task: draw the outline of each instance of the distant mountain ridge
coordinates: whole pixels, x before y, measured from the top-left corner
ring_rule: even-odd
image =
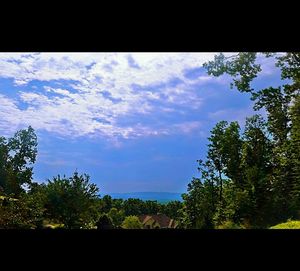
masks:
[[[182,196],[181,198],[182,193],[162,192],[134,192],[130,193],[107,193],[113,198],[120,198],[125,200],[131,198],[137,198],[143,200],[156,200],[159,202],[167,202],[176,200],[181,201],[182,201]]]

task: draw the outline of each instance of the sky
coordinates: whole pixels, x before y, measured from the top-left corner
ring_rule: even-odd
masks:
[[[216,53],[130,53],[0,53],[0,135],[10,137],[17,131],[31,125],[36,131],[38,138],[38,151],[37,160],[34,166],[34,181],[43,182],[59,174],[69,176],[75,171],[89,174],[92,182],[97,184],[101,193],[144,192],[185,192],[188,184],[192,178],[198,176],[196,160],[205,158],[210,131],[219,120],[238,121],[243,128],[246,117],[254,114],[249,94],[239,92],[229,86],[231,79],[226,75],[217,78],[208,75],[202,65],[213,58]],[[274,58],[266,59],[258,56],[263,70],[253,84],[256,88],[280,85],[280,74],[274,63]]]

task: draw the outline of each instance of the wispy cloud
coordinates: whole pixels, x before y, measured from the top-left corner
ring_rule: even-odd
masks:
[[[2,93],[0,99],[0,129],[14,131],[21,125],[31,125],[38,130],[45,130],[62,136],[71,137],[87,136],[92,137],[102,136],[112,140],[119,138],[134,138],[142,136],[155,136],[181,132],[192,133],[197,129],[201,129],[196,122],[188,122],[184,120],[178,123],[165,123],[159,127],[154,123],[151,124],[137,121],[142,116],[173,114],[182,114],[190,110],[198,110],[203,105],[205,98],[201,96],[200,88],[211,81],[224,85],[224,81],[208,76],[201,67],[204,62],[213,59],[214,53],[97,53],[1,53],[0,58],[0,78],[11,78],[15,84],[14,88],[18,89],[17,98],[12,98]],[[128,118],[136,118],[136,123],[119,125],[119,120]],[[31,88],[26,87],[33,82],[40,82]]]

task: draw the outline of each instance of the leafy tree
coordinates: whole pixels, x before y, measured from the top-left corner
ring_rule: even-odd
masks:
[[[125,218],[125,214],[123,210],[117,210],[116,208],[112,208],[109,212],[108,215],[111,219],[114,226],[115,227],[117,228],[120,227]]]
[[[122,228],[125,229],[142,229],[143,227],[143,226],[138,217],[136,216],[127,216],[123,222],[122,224]]]
[[[155,200],[156,201],[150,200],[146,200],[145,202],[144,200],[143,209],[143,214],[148,214],[153,215],[157,214],[160,210],[160,204]]]
[[[252,127],[249,121],[242,149],[242,162],[238,168],[242,173],[243,186],[236,186],[235,177],[231,176],[223,167],[224,171],[234,183],[231,189],[240,190],[235,194],[243,195],[244,199],[236,209],[243,209],[244,215],[248,212],[248,217],[256,226],[262,226],[277,221],[283,221],[290,217],[296,217],[300,207],[299,196],[300,192],[299,177],[299,109],[300,73],[300,53],[293,52],[280,54],[272,53],[256,54],[258,53],[238,53],[227,57],[223,54],[216,55],[214,60],[204,64],[208,74],[219,76],[223,74],[229,74],[232,78],[231,88],[235,87],[241,92],[249,92],[254,103],[254,110],[266,109],[267,115],[267,121],[264,126],[254,127],[263,123],[256,117],[252,118]],[[274,57],[275,64],[281,71],[282,84],[257,90],[252,87],[252,82],[262,70],[258,59]],[[243,205],[248,208],[239,208],[246,199],[250,202]],[[249,209],[250,205],[254,207]]]
[[[188,228],[213,228],[213,221],[214,215],[216,211],[216,203],[218,199],[218,192],[215,185],[218,181],[218,177],[216,176],[212,167],[209,162],[204,163],[199,159],[199,170],[201,173],[201,179],[197,178],[193,178],[193,180],[188,185],[187,193],[182,195],[184,200],[183,211],[183,220],[181,220],[181,226]]]
[[[290,152],[290,162],[292,170],[291,171],[291,176],[292,174],[294,180],[293,187],[293,208],[297,210],[295,211],[300,211],[300,96],[299,96],[294,99],[294,103],[290,110],[291,112],[291,117],[293,125],[292,126],[291,133]],[[294,216],[299,217],[299,213],[298,213]]]
[[[222,204],[223,196],[222,194],[223,190],[223,181],[224,175],[231,179],[237,185],[242,185],[242,178],[240,170],[241,158],[241,149],[242,141],[240,138],[240,125],[236,122],[232,122],[228,127],[228,123],[225,121],[221,121],[211,130],[211,135],[208,139],[210,142],[208,146],[208,152],[207,159],[212,168],[216,173],[218,177],[219,197],[219,203]]]
[[[30,228],[30,223],[28,223],[27,219],[28,215],[28,211],[23,201],[20,201],[17,199],[5,197],[0,200],[0,229],[11,229],[26,228]]]
[[[113,205],[113,201],[111,196],[109,195],[105,195],[101,200],[101,207],[100,209],[101,213],[108,213],[112,207]]]
[[[98,192],[99,190],[95,184],[90,183],[90,178],[87,174],[79,175],[76,171],[71,178],[66,178],[65,175],[62,179],[59,175],[52,180],[48,180],[48,183],[46,187],[46,202],[45,206],[47,210],[46,214],[50,219],[55,219],[64,224],[66,228],[70,229],[75,228],[90,228],[97,219],[98,208],[97,204]]]
[[[256,75],[262,70],[259,64],[255,63],[257,58],[257,54],[253,52],[248,53],[245,52],[227,57],[225,57],[223,53],[215,56],[214,61],[209,61],[203,65],[207,70],[209,75],[219,76],[226,73],[233,77],[233,81],[230,85],[232,89],[235,85],[235,87],[242,92],[250,92],[254,91],[251,85],[251,81],[258,76]]]
[[[0,228],[12,229],[33,228],[31,229],[37,228],[41,228],[43,224],[43,212],[44,210],[42,206],[30,195],[23,193],[18,199],[9,197],[2,197],[0,200]]]
[[[266,134],[266,124],[260,115],[254,115],[253,117],[247,118],[245,127],[243,147],[242,148],[242,161],[241,166],[245,183],[244,189],[248,190],[252,208],[248,215],[252,225],[263,226],[265,222],[263,218],[267,218],[269,205],[272,198],[271,192],[271,184],[272,164],[270,163],[272,155],[271,143]]]
[[[132,216],[145,214],[145,210],[144,203],[142,200],[134,198],[130,198],[127,200],[125,200],[123,206],[125,213],[126,216]]]
[[[183,203],[179,201],[175,200],[177,201],[171,201],[166,204],[162,205],[161,210],[161,212],[165,214],[171,218],[179,221],[181,214],[179,211],[183,208]]]
[[[216,125],[211,132],[211,136],[212,137],[208,138],[211,143],[207,146],[209,146],[207,158],[211,160],[218,177],[219,195],[219,200],[221,203],[222,199],[223,181],[222,175],[223,173],[223,169],[225,168],[225,160],[224,153],[222,152],[224,144],[224,132],[226,125],[227,127],[227,123],[226,121],[222,121],[216,124]]]
[[[25,190],[21,187],[25,184],[30,184],[32,180],[32,164],[35,162],[37,153],[37,137],[35,133],[33,128],[29,125],[28,129],[21,130],[16,133],[12,138],[6,139],[4,137],[0,137],[0,188],[5,194],[17,197]]]
[[[113,199],[112,203],[112,207],[118,209],[116,210],[121,210],[123,207],[123,201],[124,203],[123,199]]]
[[[271,145],[266,133],[266,124],[259,114],[247,119],[243,136],[240,135],[240,128],[237,122],[228,123],[224,121],[217,123],[213,129],[209,138],[208,152],[206,162],[199,160],[199,170],[201,174],[201,179],[194,178],[188,187],[188,192],[184,197],[185,209],[185,217],[188,218],[189,223],[188,227],[194,227],[207,228],[221,225],[227,221],[232,221],[237,224],[243,222],[247,224],[262,225],[266,222],[264,219],[270,215],[271,183],[270,173],[272,173],[271,154]]]

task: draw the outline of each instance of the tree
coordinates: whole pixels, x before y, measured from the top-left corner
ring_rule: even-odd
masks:
[[[30,222],[28,220],[28,209],[23,201],[20,201],[17,199],[7,197],[3,197],[5,198],[0,199],[0,229],[14,229],[31,228]]]
[[[156,201],[150,200],[146,200],[143,205],[144,205],[143,207],[144,211],[143,209],[143,214],[147,214],[154,215],[158,213],[160,209],[160,204],[155,200]]]
[[[192,182],[188,185],[188,193],[184,195],[184,216],[189,223],[188,227],[206,228],[221,225],[229,221],[239,224],[244,222],[248,225],[257,226],[262,226],[271,217],[270,213],[271,207],[271,185],[272,161],[271,144],[266,133],[266,124],[259,114],[247,119],[243,136],[240,135],[240,128],[237,122],[228,123],[224,121],[217,123],[211,132],[209,139],[208,152],[206,161],[199,160],[199,165],[198,169],[201,174],[201,178],[194,178]]]
[[[222,54],[216,55],[214,60],[204,64],[208,74],[219,76],[223,74],[228,74],[233,78],[233,82],[230,84],[231,88],[236,87],[239,92],[249,92],[254,103],[254,110],[266,109],[267,115],[267,121],[264,128],[264,135],[262,135],[262,130],[254,127],[250,127],[245,135],[245,143],[243,143],[243,167],[242,165],[243,179],[249,186],[241,189],[249,194],[247,197],[251,204],[245,204],[255,206],[256,211],[252,209],[248,216],[252,217],[252,223],[259,225],[263,225],[269,223],[267,217],[275,221],[279,222],[288,218],[295,218],[300,207],[300,202],[298,199],[300,194],[299,173],[299,129],[298,125],[299,115],[300,67],[300,53],[295,52],[275,54],[277,53],[265,53],[259,55],[260,59],[264,57],[268,58],[272,57],[276,66],[281,69],[281,75],[282,83],[276,87],[273,86],[262,89],[255,89],[251,86],[253,79],[257,77],[262,70],[258,59],[258,53],[239,53],[226,57]],[[266,153],[261,152],[265,147]],[[257,118],[256,124],[260,123]]]
[[[136,216],[127,216],[123,222],[122,224],[122,228],[125,229],[142,229],[143,227],[143,226],[138,217]]]
[[[105,195],[101,200],[101,207],[100,209],[101,213],[108,213],[112,207],[113,203],[112,197],[109,195]]]
[[[123,199],[113,199],[112,203],[112,207],[117,209],[120,210],[123,208],[123,203],[124,203]]]
[[[43,208],[35,198],[28,194],[24,193],[17,199],[9,197],[4,197],[0,198],[0,228],[13,229],[20,229],[24,228],[28,229],[41,228],[43,224],[43,213],[44,209]]]
[[[0,187],[4,194],[11,195],[11,196],[18,197],[24,190],[22,186],[26,184],[30,185],[32,178],[32,166],[36,160],[37,150],[37,137],[33,129],[30,125],[26,131],[26,129],[18,131],[12,138],[6,139],[4,137],[0,137]]]
[[[292,124],[291,135],[291,141],[289,151],[290,149],[290,156],[291,158],[289,162],[291,163],[292,172],[291,173],[293,177],[294,181],[293,186],[293,206],[296,211],[300,211],[300,96],[299,96],[295,98],[294,103],[290,110],[291,110],[291,118],[293,125]],[[299,218],[299,213],[296,213],[295,216]]]
[[[123,206],[125,213],[126,216],[132,216],[145,214],[145,208],[144,203],[142,200],[134,198],[130,198],[127,200],[125,200]]]
[[[180,211],[183,207],[183,203],[179,201],[175,200],[177,201],[171,201],[166,204],[162,205],[161,208],[162,209],[161,212],[165,214],[171,218],[179,221],[180,215],[179,209]]]
[[[191,182],[188,185],[187,193],[182,195],[184,201],[183,203],[183,207],[181,212],[182,216],[180,223],[182,227],[187,228],[214,228],[214,217],[217,209],[219,198],[219,191],[218,187],[219,181],[219,176],[216,175],[216,171],[212,162],[213,161],[208,160],[204,163],[202,160],[198,160],[199,165],[198,169],[201,175],[201,178],[193,178]]]
[[[233,81],[230,85],[232,89],[235,85],[235,87],[242,92],[250,92],[254,91],[250,84],[257,75],[261,70],[261,66],[259,64],[255,63],[257,58],[257,54],[253,52],[248,53],[244,52],[232,56],[226,57],[221,53],[215,56],[213,61],[206,62],[203,66],[206,68],[209,75],[219,76],[226,73],[233,77]]]
[[[265,220],[270,216],[269,209],[272,197],[271,192],[271,176],[273,168],[271,163],[272,155],[271,143],[266,134],[266,124],[261,116],[255,115],[246,120],[242,150],[242,157],[241,168],[245,182],[243,189],[247,191],[251,203],[247,205],[252,207],[248,209],[248,213],[244,214],[253,226],[257,226],[262,227],[266,222]]]
[[[115,208],[111,208],[111,209],[108,213],[108,215],[111,219],[112,223],[116,229],[117,228],[120,227],[125,218],[125,214],[123,210],[118,210]]]
[[[221,204],[222,200],[223,179],[222,177],[223,171],[225,167],[225,159],[223,151],[222,153],[224,142],[224,130],[228,123],[226,121],[222,121],[216,124],[216,125],[211,132],[211,137],[207,139],[211,142],[208,146],[209,146],[207,158],[212,161],[213,164],[218,176],[219,196],[219,201]]]
[[[102,214],[104,215],[101,215],[96,224],[98,230],[103,229],[113,229],[114,227],[112,220],[107,214]]]
[[[66,178],[65,175],[62,179],[59,175],[52,180],[48,180],[48,183],[46,187],[46,202],[45,206],[47,210],[46,214],[49,218],[57,220],[65,225],[65,227],[69,229],[76,228],[91,228],[97,218],[98,210],[98,192],[99,190],[96,185],[89,182],[91,178],[86,174],[80,175],[76,171],[71,178]]]

